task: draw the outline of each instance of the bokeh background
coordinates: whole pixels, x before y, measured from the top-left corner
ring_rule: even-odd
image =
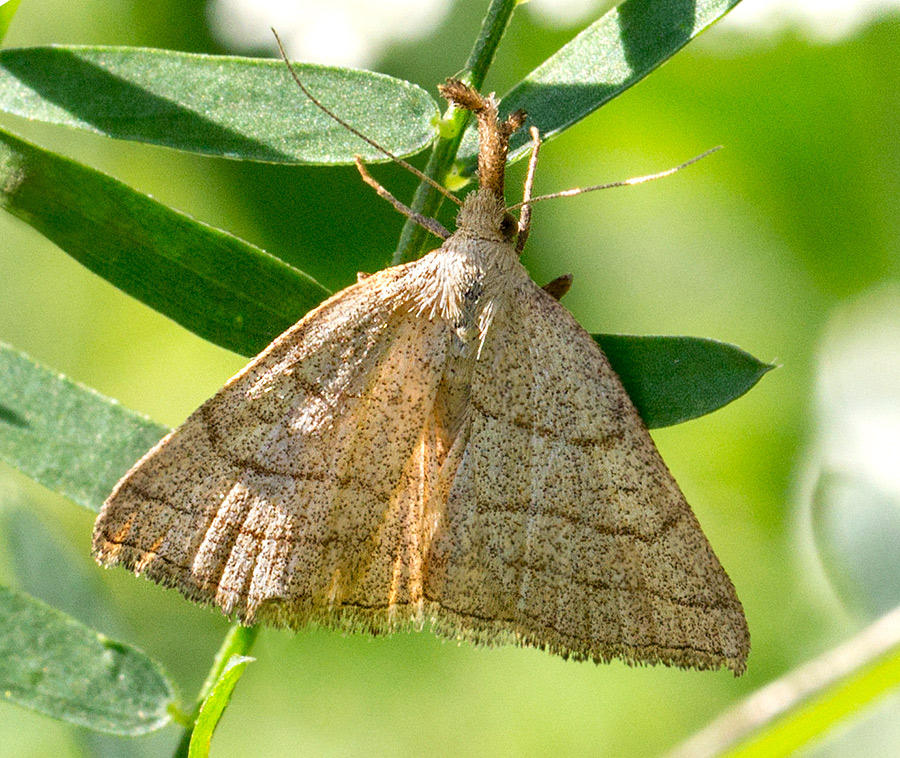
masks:
[[[900,10],[892,3],[745,0],[738,10],[637,86],[545,147],[537,183],[541,193],[664,169],[719,143],[725,150],[666,181],[539,205],[525,261],[539,283],[571,271],[575,284],[565,303],[589,331],[706,336],[728,341],[780,366],[747,395],[714,415],[653,433],[746,607],[754,643],[747,675],[572,663],[530,649],[481,649],[440,641],[428,632],[375,639],[323,631],[264,631],[213,744],[215,756],[651,756],[663,753],[752,691],[850,636],[900,601],[900,107]],[[463,66],[487,0],[256,2],[249,13],[238,0],[24,0],[5,43],[10,46],[58,43],[145,45],[189,51],[272,54],[267,28],[278,26],[296,58],[367,66],[429,88]],[[1,117],[0,125],[102,170],[205,222],[233,231],[337,288],[387,264],[403,220],[359,181],[356,170],[279,167],[214,160]],[[199,339],[93,276],[17,219],[0,215],[0,338],[50,366],[162,422],[176,426],[244,361]],[[198,689],[228,623],[122,571],[101,572],[88,557],[93,515],[0,466],[0,580],[26,589],[158,658],[190,699]],[[147,738],[113,742],[0,702],[0,756],[169,755],[179,733],[174,727]],[[502,93],[602,12],[598,2],[533,2],[518,9],[486,85]],[[805,752],[817,756],[895,756],[900,750],[900,700],[890,696]],[[375,172],[400,198],[409,198],[414,182],[388,165]],[[110,613],[85,598],[98,593],[113,605]],[[12,565],[10,544],[32,560]]]

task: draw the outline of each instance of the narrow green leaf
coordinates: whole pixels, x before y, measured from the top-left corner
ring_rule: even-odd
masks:
[[[4,39],[14,15],[20,3],[20,0],[8,0],[0,5],[0,42]]]
[[[667,758],[778,758],[796,755],[811,743],[822,738],[832,729],[841,727],[880,698],[900,688],[900,608],[896,608],[843,644],[800,666],[756,692],[704,728],[669,754]]]
[[[226,707],[230,701],[233,691],[247,664],[256,659],[251,657],[232,655],[209,694],[203,701],[190,742],[189,753],[189,758],[207,758],[213,734]]]
[[[229,234],[189,218],[106,175],[24,141],[0,130],[0,206],[22,219],[92,271],[202,337],[225,348],[248,355],[256,354],[280,333],[328,295],[327,290],[306,275],[265,252]]]
[[[639,81],[671,57],[701,32],[737,5],[740,0],[625,0],[586,29],[537,68],[502,98],[501,107],[503,115],[522,108],[529,113],[528,124],[538,126],[544,140],[557,135]],[[477,142],[474,130],[468,131],[457,158],[471,171],[477,154]],[[530,139],[527,129],[522,129],[511,139],[510,160],[515,160],[528,152]]]
[[[774,758],[795,756],[805,747],[827,735],[830,730],[840,726],[860,715],[860,711],[887,694],[900,688],[900,644],[879,660],[869,660],[828,687],[807,702],[785,714],[783,719],[772,723],[744,745],[722,754],[722,758]]]
[[[37,514],[33,504],[25,500],[11,503],[0,493],[0,547],[9,561],[15,579],[14,588],[40,600],[80,621],[114,636],[128,637],[117,610],[110,601],[109,590],[103,583],[95,564],[84,562],[84,544],[75,552],[70,544],[64,544],[58,537],[58,524],[46,524]]]
[[[134,462],[168,432],[167,428],[123,407],[116,402],[34,363],[8,346],[0,343],[0,459],[17,468],[37,482],[96,512],[115,484]]]
[[[369,162],[387,160],[384,156],[313,106],[297,88],[283,62],[278,60],[192,54],[162,50],[122,47],[55,46],[0,50],[0,110],[31,119],[74,127],[121,139],[135,140],[210,155],[278,163],[351,164],[356,153]],[[295,63],[300,78],[319,99],[370,138],[401,156],[420,151],[435,139],[439,108],[429,94],[411,83],[373,72]]]
[[[655,428],[677,424],[712,412],[747,392],[773,365],[764,363],[737,347],[729,344],[703,338],[617,335],[593,335],[596,342],[600,345],[648,427]]]
[[[230,698],[234,684],[223,685],[223,699],[217,699],[212,707],[219,709],[217,715],[210,710],[211,719],[207,719],[208,737],[199,739],[195,748],[194,739],[195,729],[199,728],[201,711],[217,686],[232,661],[253,660],[246,657],[251,651],[261,629],[257,626],[247,627],[234,623],[223,640],[210,670],[198,695],[197,701],[190,713],[181,713],[179,720],[185,727],[185,731],[174,754],[174,758],[188,758],[192,749],[200,750],[203,745],[208,752],[209,740],[221,714],[221,710]]]
[[[167,710],[174,699],[173,687],[156,663],[134,648],[111,640],[36,599],[0,586],[0,687],[0,691],[6,699],[54,717],[99,731],[123,735],[138,735],[159,729],[170,721]]]

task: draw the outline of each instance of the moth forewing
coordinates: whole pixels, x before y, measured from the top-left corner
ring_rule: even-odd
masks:
[[[441,324],[415,317],[407,280],[422,262],[378,273],[333,297],[286,332],[143,459],[123,479],[106,502],[95,527],[94,550],[101,562],[122,564],[153,579],[178,587],[190,598],[215,603],[247,624],[255,621],[259,609],[278,622],[296,626],[309,618],[328,614],[343,601],[363,603],[377,566],[396,569],[395,545],[379,537],[396,529],[398,489],[431,407],[443,359]]]

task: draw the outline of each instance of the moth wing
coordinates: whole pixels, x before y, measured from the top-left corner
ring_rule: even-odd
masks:
[[[427,560],[426,596],[437,604],[437,631],[485,642],[512,642],[546,648],[566,656],[606,661],[615,657],[634,663],[663,663],[702,668],[730,667],[737,673],[743,672],[750,642],[745,617],[732,585],[621,384],[600,349],[564,307],[529,280],[521,283],[496,316],[474,371],[467,438],[458,441],[444,467],[455,471]]]
[[[412,616],[421,597],[421,553],[418,541],[424,480],[434,467],[426,425],[442,370],[445,339],[441,325],[417,316],[410,308],[406,289],[414,264],[382,271],[335,295],[288,330],[134,466],[108,498],[94,527],[93,549],[99,563],[120,564],[179,590],[192,600],[214,603],[247,624],[259,619],[296,627],[308,620],[379,627],[392,609],[406,607]]]

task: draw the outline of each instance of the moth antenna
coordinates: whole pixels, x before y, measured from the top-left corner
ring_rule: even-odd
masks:
[[[575,188],[555,193],[534,197],[509,207],[508,210],[512,210],[541,201],[563,197],[573,196],[592,191],[634,185],[666,177],[683,169],[722,149],[721,145],[710,149],[701,154],[694,157],[677,166],[655,174],[632,178],[615,182],[582,188]]]
[[[358,154],[355,158],[356,166],[364,182],[373,188],[379,196],[391,203],[394,208],[433,234],[444,240],[451,236],[448,230],[436,220],[414,211],[396,198],[370,175]]]
[[[391,152],[358,130],[321,103],[308,89],[303,83],[290,62],[279,36],[273,27],[271,30],[276,40],[279,52],[293,79],[305,96],[320,110],[347,130],[409,171],[421,180],[427,183],[448,199],[461,207],[462,202],[448,190],[439,183],[406,161],[396,156]]]
[[[532,214],[532,207],[531,203],[535,174],[541,142],[538,127],[532,126],[529,131],[532,137],[533,145],[526,176],[523,193],[522,207],[519,218],[519,228],[516,247],[516,252],[521,255],[530,233]]]

